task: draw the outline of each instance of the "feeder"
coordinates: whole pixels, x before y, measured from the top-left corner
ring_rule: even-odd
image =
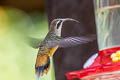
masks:
[[[70,72],[66,73],[67,79],[70,80],[120,80],[120,0],[94,0],[95,15],[97,28],[98,42],[99,48],[98,55],[95,59],[93,63],[88,67],[81,70]]]

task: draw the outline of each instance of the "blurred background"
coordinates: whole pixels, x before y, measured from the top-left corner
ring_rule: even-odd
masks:
[[[48,31],[48,25],[46,17],[44,5],[44,1],[42,0],[0,0],[0,80],[34,80],[36,79],[34,67],[35,61],[36,61],[37,49],[34,49],[25,43],[25,39],[24,38],[25,36],[29,36],[39,38],[44,38]]]

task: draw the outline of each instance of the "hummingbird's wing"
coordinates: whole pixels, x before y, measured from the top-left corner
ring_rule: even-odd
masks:
[[[81,44],[90,42],[96,39],[96,36],[94,35],[87,35],[89,36],[77,37],[72,37],[64,38],[59,42],[58,43],[59,47],[67,47],[79,45]]]
[[[39,48],[40,44],[42,41],[42,39],[35,38],[29,37],[27,37],[27,41],[28,45],[29,45],[34,48]]]

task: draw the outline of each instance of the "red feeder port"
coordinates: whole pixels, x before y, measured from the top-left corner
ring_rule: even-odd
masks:
[[[99,51],[99,55],[95,60],[93,64],[87,68],[82,70],[70,72],[66,73],[67,79],[70,80],[120,80],[120,61],[114,62],[112,61],[111,56],[114,52],[115,53],[120,50],[120,47],[115,47],[117,48],[110,48],[105,50]]]

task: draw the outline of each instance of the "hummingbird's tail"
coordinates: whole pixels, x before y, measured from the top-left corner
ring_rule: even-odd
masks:
[[[41,74],[42,73],[37,72],[36,75],[36,80],[40,80]]]
[[[45,73],[47,74],[50,68],[50,59],[48,57],[47,63],[43,66],[35,66],[36,74],[36,80],[40,80],[41,76]],[[39,56],[38,55],[38,57],[39,57]],[[41,59],[42,59],[42,58],[41,57]]]
[[[36,80],[40,80],[40,78],[42,74],[42,72],[44,68],[44,66],[39,66],[41,67],[37,67],[36,70]]]

